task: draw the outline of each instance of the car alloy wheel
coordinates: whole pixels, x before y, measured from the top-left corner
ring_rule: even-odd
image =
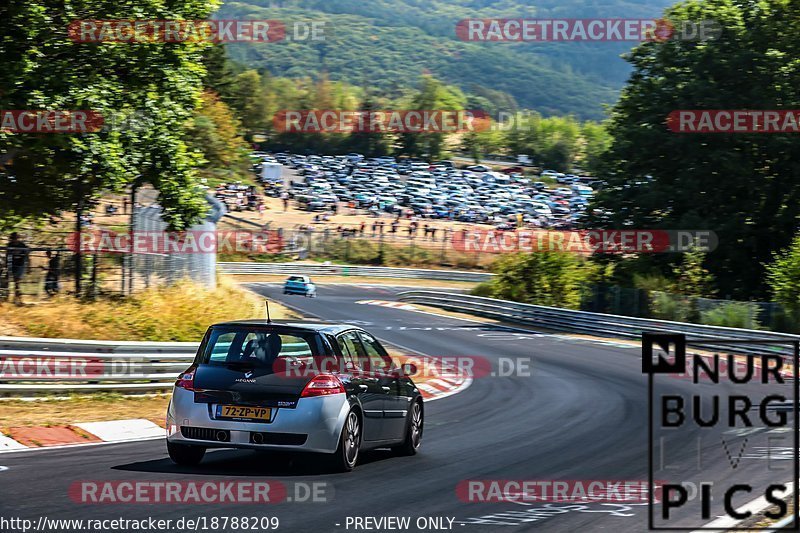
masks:
[[[345,459],[349,465],[355,465],[357,460],[360,446],[360,434],[361,430],[358,417],[355,412],[350,412],[345,425],[344,450]]]
[[[421,442],[423,424],[422,411],[419,403],[415,403],[412,409],[412,415],[410,432],[411,430],[411,444],[415,449],[419,447]]]

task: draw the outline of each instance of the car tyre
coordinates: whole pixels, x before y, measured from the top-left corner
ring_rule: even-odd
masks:
[[[361,443],[362,432],[360,419],[357,413],[352,409],[348,414],[340,437],[337,449],[332,456],[330,461],[333,469],[338,472],[348,472],[353,470],[357,462]]]
[[[395,454],[403,456],[411,456],[417,453],[421,445],[424,426],[424,413],[421,402],[415,401],[410,410],[407,423],[406,434],[404,442],[400,445],[392,448]]]
[[[174,443],[167,441],[167,448],[169,456],[174,463],[184,466],[195,466],[201,462],[206,452],[206,448],[199,446],[183,445],[185,444]]]

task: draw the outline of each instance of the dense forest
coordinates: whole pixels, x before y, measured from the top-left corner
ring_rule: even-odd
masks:
[[[229,49],[232,58],[253,68],[280,76],[296,77],[315,76],[325,71],[331,79],[397,92],[406,86],[415,84],[421,74],[428,73],[467,92],[480,93],[489,90],[507,93],[522,107],[535,110],[545,115],[570,114],[587,119],[602,119],[605,104],[613,104],[630,71],[629,66],[620,56],[637,43],[624,42],[578,43],[512,43],[464,42],[456,37],[455,27],[460,20],[468,18],[527,17],[550,18],[659,18],[670,2],[666,0],[616,1],[612,3],[589,1],[571,2],[567,5],[550,0],[533,5],[515,0],[494,1],[440,0],[427,1],[405,0],[381,0],[366,2],[351,0],[250,0],[226,2],[215,16],[220,19],[246,18],[279,20],[287,23],[315,21],[326,23],[325,40],[315,41],[232,44]]]

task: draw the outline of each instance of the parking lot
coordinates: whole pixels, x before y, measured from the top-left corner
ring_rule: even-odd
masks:
[[[283,153],[273,154],[259,153],[265,163],[279,163],[284,166],[281,177],[263,177],[269,195],[280,197],[285,193],[293,206],[301,210],[318,213],[318,219],[356,210],[376,216],[387,215],[397,218],[450,221],[472,224],[489,224],[499,229],[512,229],[522,226],[567,229],[578,227],[586,215],[587,206],[596,191],[585,183],[598,184],[598,179],[543,170],[539,177],[522,174],[523,168],[515,166],[496,172],[482,165],[459,168],[451,161],[428,162],[388,157],[367,159],[359,154],[307,156]]]

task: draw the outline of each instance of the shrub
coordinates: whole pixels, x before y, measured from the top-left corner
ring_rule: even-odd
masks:
[[[700,323],[709,325],[750,329],[760,329],[760,325],[757,319],[759,310],[756,304],[749,302],[723,302],[713,308],[700,313]]]
[[[589,285],[600,276],[600,267],[576,255],[562,252],[541,252],[528,254],[509,254],[496,261],[493,268],[497,275],[492,280],[481,285],[478,290],[480,295],[532,304],[577,309]]]
[[[494,286],[492,281],[486,281],[479,284],[473,288],[470,292],[473,296],[486,297],[490,298],[494,296]]]
[[[773,263],[766,266],[767,276],[767,281],[774,296],[775,301],[782,304],[795,314],[800,310],[800,235],[796,235],[791,246],[773,255]]]
[[[687,322],[692,312],[690,301],[686,298],[672,294],[658,291],[653,291],[651,294],[651,312],[653,317],[658,319],[682,322]]]

